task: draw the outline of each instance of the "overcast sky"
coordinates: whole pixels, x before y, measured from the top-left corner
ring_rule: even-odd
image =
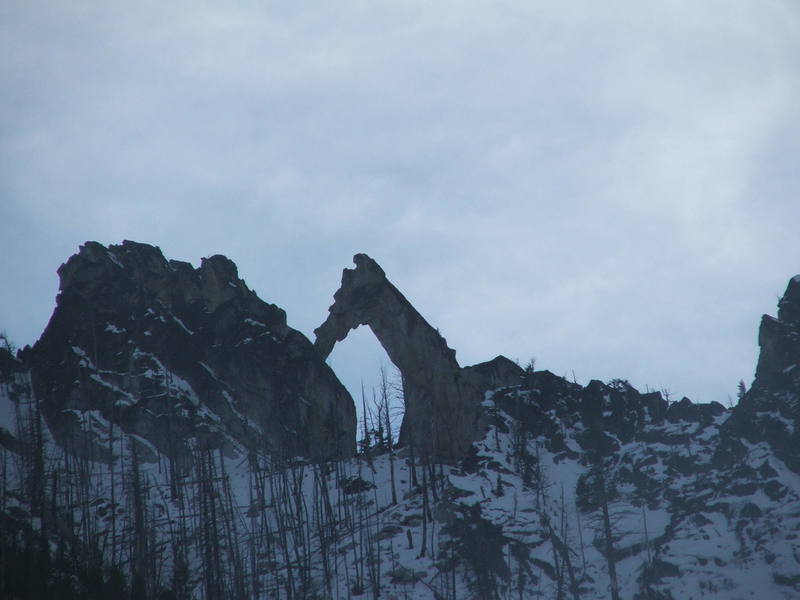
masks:
[[[0,0],[0,323],[17,345],[35,342],[50,317],[58,287],[56,270],[86,239],[115,244],[126,238],[159,245],[167,257],[191,261],[221,252],[235,261],[248,286],[287,311],[290,324],[308,335],[324,320],[341,276],[355,252],[368,252],[427,320],[442,331],[463,366],[502,354],[578,380],[628,378],[636,387],[669,388],[677,398],[726,402],[741,378],[750,384],[757,355],[757,330],[761,313],[771,313],[789,278],[800,270],[800,6],[795,0],[499,2],[113,2]],[[351,389],[373,376],[385,354],[362,329],[334,350],[330,362]]]

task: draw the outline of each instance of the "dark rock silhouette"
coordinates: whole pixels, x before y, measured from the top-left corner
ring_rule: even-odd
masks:
[[[800,472],[800,277],[790,281],[776,318],[763,317],[759,338],[761,350],[755,381],[736,407],[667,400],[657,391],[638,392],[625,378],[579,384],[544,370],[524,369],[503,357],[461,369],[451,348],[388,280],[375,261],[358,254],[354,270],[346,270],[327,321],[317,331],[316,346],[287,326],[283,311],[256,298],[224,256],[206,258],[199,267],[165,259],[156,247],[126,242],[117,247],[88,243],[60,269],[61,291],[53,318],[38,344],[16,354],[0,339],[0,597],[289,598],[413,595],[420,598],[581,597],[657,598],[797,597]],[[370,326],[406,379],[407,413],[401,436],[420,451],[380,446],[351,459],[356,433],[352,401],[323,361],[335,344],[361,323]]]
[[[186,455],[190,438],[201,447],[261,451],[285,458],[300,455],[316,459],[350,456],[354,451],[355,415],[352,398],[304,335],[287,326],[285,311],[258,298],[238,276],[236,265],[220,254],[203,260],[199,269],[180,261],[166,261],[158,247],[128,241],[107,247],[89,241],[59,269],[60,291],[54,313],[42,337],[24,357],[32,369],[33,387],[57,438],[92,455],[104,452],[102,429],[111,422],[142,438],[141,456],[148,457],[154,448],[176,459]]]
[[[785,292],[778,304],[778,318],[767,315],[762,316],[758,337],[760,352],[754,381],[735,409],[730,425],[751,442],[767,441],[774,447],[777,455],[796,471],[800,471],[800,276],[790,279]]]
[[[316,331],[315,347],[325,359],[338,341],[343,340],[351,330],[361,325],[368,325],[402,375],[405,397],[405,412],[401,433],[401,443],[411,442],[421,451],[448,460],[461,459],[481,428],[479,406],[487,389],[518,383],[522,372],[518,366],[503,357],[463,370],[457,362],[454,350],[448,347],[445,339],[419,313],[395,286],[388,279],[379,264],[364,253],[353,257],[356,269],[344,269],[340,288],[336,293],[327,319]]]

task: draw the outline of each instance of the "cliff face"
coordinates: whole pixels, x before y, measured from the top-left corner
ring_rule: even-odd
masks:
[[[740,401],[731,424],[739,434],[752,443],[768,442],[785,463],[796,471],[800,471],[800,275],[789,280],[786,291],[779,302],[777,318],[767,315],[762,317],[759,333],[760,352],[755,378],[751,387]]]
[[[260,300],[238,276],[235,264],[219,254],[203,260],[197,269],[184,262],[166,260],[157,247],[127,241],[109,248],[89,241],[59,269],[60,290],[55,311],[40,341],[23,357],[30,366],[34,391],[57,439],[85,454],[101,456],[106,450],[106,429],[114,424],[141,441],[140,454],[153,460],[155,450],[185,463],[191,446],[222,449],[229,454],[260,450],[283,459],[297,455],[318,459],[352,455],[355,437],[355,413],[351,397],[304,336],[287,326],[284,310]]]

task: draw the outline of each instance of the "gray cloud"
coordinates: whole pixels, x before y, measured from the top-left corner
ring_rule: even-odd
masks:
[[[238,262],[241,276],[266,299],[287,309],[291,323],[308,334],[323,320],[342,269],[359,250],[372,254],[424,315],[445,334],[465,364],[503,353],[584,380],[627,376],[637,386],[665,387],[698,400],[723,400],[754,370],[758,316],[771,311],[788,278],[800,269],[798,223],[798,73],[800,17],[794,3],[586,3],[565,5],[540,2],[403,4],[343,2],[325,7],[286,3],[204,6],[197,3],[19,3],[1,8],[0,109],[0,274],[0,326],[20,343],[32,342],[47,322],[56,290],[55,268],[89,238],[112,244],[126,238],[156,243],[171,257],[194,261],[220,251]],[[332,361],[349,385],[374,373],[379,348],[362,334],[332,354]]]

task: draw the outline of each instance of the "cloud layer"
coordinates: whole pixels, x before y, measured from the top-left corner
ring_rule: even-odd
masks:
[[[223,252],[238,263],[241,275],[263,298],[286,308],[291,323],[309,335],[324,319],[342,270],[356,251],[371,254],[430,322],[441,329],[464,365],[503,354],[585,380],[618,377],[703,401],[725,401],[754,372],[758,318],[773,307],[788,278],[800,270],[800,175],[796,166],[800,150],[800,11],[792,1],[641,4],[637,2],[367,3],[253,3],[137,2],[31,3],[0,7],[0,240],[0,325],[19,343],[32,343],[47,322],[56,290],[55,269],[88,238],[111,244],[129,238],[159,244],[167,256],[198,262],[200,257]],[[333,353],[332,362],[351,389],[360,377],[373,378],[381,351],[361,334]]]

